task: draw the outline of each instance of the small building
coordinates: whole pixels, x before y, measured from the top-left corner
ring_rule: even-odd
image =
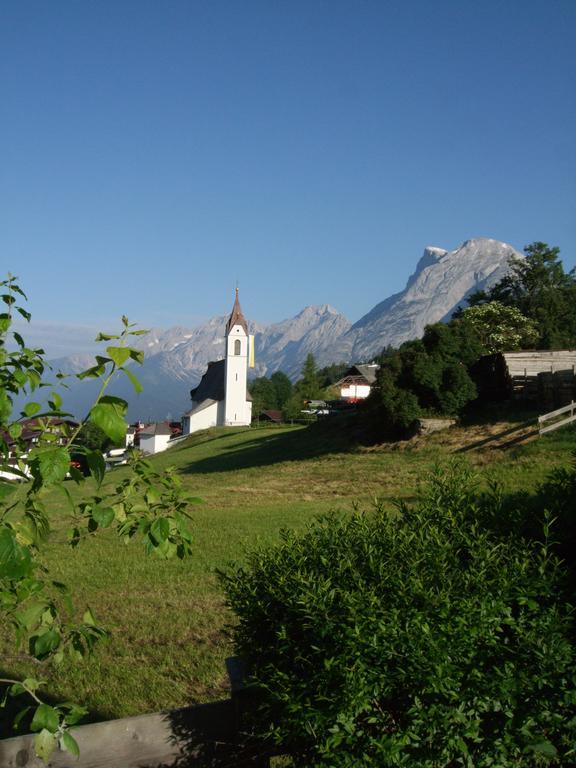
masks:
[[[139,446],[141,451],[146,454],[155,454],[163,451],[167,449],[170,440],[172,436],[172,431],[168,422],[160,422],[151,424],[142,429],[139,434]]]
[[[561,407],[576,399],[576,350],[536,350],[532,351],[502,352],[484,356],[472,367],[472,374],[482,399],[493,401],[511,399],[532,403],[541,408]]]
[[[263,410],[258,416],[258,421],[261,422],[277,423],[278,424],[283,422],[283,416],[282,411],[278,410]]]
[[[376,378],[379,368],[379,364],[359,364],[353,366],[347,370],[342,378],[334,385],[340,389],[340,397],[349,402],[355,402],[367,398],[376,382]]]
[[[237,288],[235,302],[225,330],[225,355],[224,359],[210,363],[198,386],[190,392],[193,408],[182,417],[182,431],[184,435],[215,426],[250,426],[252,418],[252,399],[247,387],[247,373],[251,355],[249,347],[252,338],[248,333],[248,326],[239,303]]]

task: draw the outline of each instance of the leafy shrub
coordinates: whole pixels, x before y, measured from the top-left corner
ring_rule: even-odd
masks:
[[[550,523],[546,522],[543,544],[492,531],[482,525],[473,478],[461,467],[434,474],[423,498],[412,508],[400,504],[395,514],[378,507],[372,514],[334,515],[320,519],[303,535],[285,532],[278,547],[253,553],[246,566],[223,575],[229,602],[239,618],[234,630],[237,652],[246,660],[249,678],[260,694],[255,730],[284,745],[299,766],[408,766],[412,767],[574,765],[576,674],[571,636],[573,615],[561,597],[564,573],[548,542]]]
[[[383,359],[378,375],[377,385],[366,406],[373,411],[384,431],[402,433],[410,429],[418,417],[427,414],[456,415],[477,396],[476,387],[467,370],[480,356],[481,348],[473,332],[464,323],[455,322],[448,325],[440,323],[427,326],[421,340],[409,341]]]

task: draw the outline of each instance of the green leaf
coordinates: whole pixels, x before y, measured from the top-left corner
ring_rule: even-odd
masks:
[[[524,751],[527,752],[532,752],[540,754],[546,757],[553,758],[557,756],[557,749],[551,742],[546,740],[541,740],[543,741],[533,743],[528,745],[527,746]]]
[[[18,332],[14,331],[13,334],[14,339],[17,343],[20,348],[22,349],[25,347],[25,343],[23,338],[22,337]]]
[[[115,514],[113,509],[109,507],[95,507],[92,513],[92,517],[97,524],[101,527],[108,527],[113,521],[115,517]]]
[[[90,608],[87,608],[83,615],[83,622],[92,626],[96,626],[96,621],[92,612]]]
[[[22,413],[27,417],[32,417],[36,414],[41,411],[41,404],[34,402],[29,402],[23,407]]]
[[[124,443],[127,424],[126,424],[124,416],[126,409],[126,402],[117,398],[103,397],[100,402],[91,409],[89,416],[90,421],[102,429],[107,436],[116,444]]]
[[[65,721],[67,725],[74,725],[78,722],[88,713],[88,709],[79,705],[75,704],[65,704],[69,709],[65,717]]]
[[[129,353],[130,351],[130,357],[135,361],[141,364],[144,362],[144,352],[136,349],[130,348]]]
[[[69,731],[63,731],[60,741],[60,745],[63,750],[67,751],[74,756],[78,757],[80,753],[79,747],[76,741],[72,736]]]
[[[35,455],[30,464],[33,473],[35,477],[40,477],[44,485],[50,485],[61,482],[65,478],[70,466],[70,456],[68,450],[63,447],[55,447],[43,451]]]
[[[20,315],[26,319],[29,322],[31,318],[31,314],[22,308],[18,307],[16,308]]]
[[[45,602],[29,603],[25,609],[16,613],[15,618],[19,623],[29,631],[33,630],[40,622],[42,615],[47,607]]]
[[[90,368],[80,373],[76,374],[76,377],[80,380],[87,378],[98,378],[102,376],[105,372],[105,366],[101,366],[97,365]]]
[[[157,543],[160,544],[165,541],[169,537],[170,529],[169,521],[165,518],[159,518],[152,523],[150,530],[150,534]]]
[[[52,391],[50,398],[50,403],[54,410],[60,410],[62,403],[62,398],[58,392]]]
[[[11,437],[17,440],[21,436],[23,427],[21,423],[14,423],[9,426],[8,431]]]
[[[27,706],[20,710],[14,718],[13,725],[15,730],[18,730],[20,724],[22,720],[28,713],[32,708],[31,706]]]
[[[38,731],[45,729],[53,733],[58,729],[60,720],[59,713],[56,709],[42,702],[36,709],[31,724],[31,730]]]
[[[21,546],[16,539],[15,533],[10,529],[5,527],[0,530],[0,577],[11,579],[19,579],[30,574],[32,570],[32,560],[30,550],[26,547]]]
[[[37,658],[41,660],[45,658],[58,648],[61,639],[59,633],[55,630],[51,629],[40,635],[37,635],[31,638],[30,643],[33,655]]]
[[[16,489],[16,484],[10,482],[0,478],[0,502],[6,498],[13,493]]]
[[[102,454],[98,451],[95,450],[86,452],[86,458],[91,474],[97,482],[98,488],[104,479],[106,466]]]
[[[123,368],[124,372],[131,382],[137,394],[143,391],[143,387],[137,378],[128,368]]]
[[[123,366],[126,361],[130,358],[130,350],[125,347],[118,347],[110,346],[105,350],[113,362],[119,367]]]
[[[44,729],[34,737],[34,744],[35,752],[37,756],[46,762],[56,747],[56,737],[49,731]]]
[[[101,341],[105,341],[118,339],[121,338],[117,335],[108,334],[102,333],[98,333],[98,334],[95,340],[97,342]]]

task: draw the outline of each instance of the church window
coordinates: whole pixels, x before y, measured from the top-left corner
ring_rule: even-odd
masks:
[[[241,353],[241,341],[237,338],[234,343],[234,355],[240,355]]]

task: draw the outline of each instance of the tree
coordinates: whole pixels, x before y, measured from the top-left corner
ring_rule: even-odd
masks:
[[[574,270],[566,273],[559,258],[560,248],[550,246],[542,242],[535,242],[525,247],[526,259],[511,259],[509,273],[487,292],[478,292],[469,299],[472,306],[492,301],[497,301],[507,306],[515,307],[525,316],[535,323],[539,334],[537,345],[543,348],[553,348],[572,347],[576,345],[576,274]]]
[[[102,486],[106,466],[100,450],[79,443],[80,430],[100,429],[114,444],[125,441],[127,401],[105,394],[110,382],[117,373],[128,377],[137,392],[142,388],[129,366],[143,362],[143,352],[129,346],[130,338],[147,332],[135,329],[124,316],[120,334],[99,334],[97,341],[109,342],[105,355],[97,355],[95,365],[77,376],[81,379],[94,378],[100,381],[100,391],[83,424],[75,428],[64,418],[69,416],[62,408],[62,399],[46,378],[46,367],[42,350],[28,348],[20,334],[12,329],[14,310],[29,321],[31,315],[17,302],[26,298],[13,276],[1,282],[4,311],[0,313],[0,609],[16,631],[17,642],[41,665],[47,662],[67,666],[89,653],[105,632],[89,609],[79,614],[72,605],[68,587],[51,578],[42,558],[42,551],[52,531],[51,509],[44,503],[44,490],[60,488],[69,505],[69,543],[72,548],[104,528],[113,528],[126,543],[138,535],[143,539],[145,551],[162,558],[185,557],[192,551],[187,506],[194,500],[183,492],[180,479],[169,471],[165,474],[157,473],[149,461],[135,460],[132,473],[111,490]],[[69,729],[86,711],[76,704],[49,705],[38,691],[44,683],[34,677],[21,680],[2,678],[0,683],[6,687],[4,699],[26,695],[34,702],[20,711],[17,720],[30,719],[30,728],[37,733],[34,746],[39,756],[46,759],[58,745],[76,755],[79,749]],[[49,388],[48,405],[44,410],[38,402],[28,401],[19,414],[13,415],[13,399],[20,394],[30,395],[40,388]],[[83,454],[93,482],[89,488],[84,487],[84,475],[70,464],[72,453]],[[22,422],[33,417],[38,428],[33,445],[26,445]],[[68,475],[86,494],[78,502],[63,484]]]
[[[277,396],[275,388],[270,379],[263,377],[259,377],[250,382],[249,386],[249,390],[252,397],[252,408],[253,418],[256,420],[262,411],[277,408]]]
[[[276,371],[270,378],[275,390],[276,394],[277,408],[282,409],[291,397],[293,388],[292,383],[287,375],[281,371]]]
[[[419,417],[427,414],[457,415],[465,405],[476,397],[477,391],[468,369],[482,353],[482,349],[476,337],[465,324],[454,322],[449,324],[438,323],[426,327],[422,339],[406,342],[396,351],[388,354],[382,360],[377,377],[377,385],[368,399],[366,406],[369,410],[373,409],[377,420],[385,431],[395,433],[407,431]]]
[[[301,398],[305,400],[319,399],[323,395],[322,388],[318,379],[317,370],[315,359],[313,353],[308,353],[302,368],[302,377],[297,383],[296,388]]]
[[[101,428],[91,422],[85,422],[81,427],[76,438],[76,443],[81,446],[89,450],[96,450],[103,452],[107,450],[113,445],[110,439]]]
[[[497,301],[491,301],[462,310],[454,322],[462,322],[468,325],[477,338],[487,354],[498,352],[519,350],[531,347],[537,342],[539,335],[535,322],[527,318],[514,306],[507,306]]]

